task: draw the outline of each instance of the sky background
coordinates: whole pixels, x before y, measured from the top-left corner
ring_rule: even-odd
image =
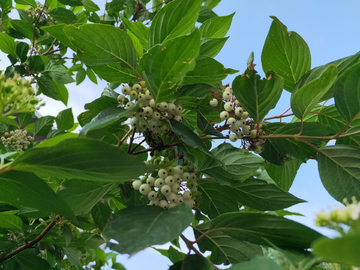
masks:
[[[216,59],[227,68],[239,69],[240,75],[246,68],[246,61],[249,55],[253,51],[255,55],[256,70],[263,76],[261,64],[261,56],[262,48],[272,21],[269,16],[276,16],[281,22],[287,26],[289,31],[296,31],[307,43],[311,52],[311,68],[357,53],[360,48],[359,28],[360,22],[358,13],[360,9],[360,2],[355,0],[339,1],[319,0],[315,1],[305,0],[301,1],[277,0],[272,1],[266,0],[254,0],[250,1],[234,0],[223,0],[214,10],[220,17],[236,12],[230,30],[226,36],[231,36]],[[287,209],[307,216],[292,218],[325,234],[331,235],[331,231],[321,229],[314,226],[315,213],[323,209],[328,211],[339,204],[331,197],[323,187],[320,179],[315,161],[309,161],[300,167],[290,193],[308,202],[300,204]],[[171,262],[155,250],[149,248],[129,258],[125,255],[119,255],[118,260],[129,270],[145,269],[150,270],[158,270],[167,269]],[[105,80],[96,85],[87,80],[77,87],[75,83],[67,85],[70,97],[68,107],[72,107],[75,117],[84,110],[84,104],[98,98],[106,85]],[[43,97],[47,105],[40,110],[41,115],[52,115],[56,116],[58,112],[66,108],[62,103]],[[269,116],[280,114],[290,107],[290,94],[284,91],[277,107],[269,113]],[[4,69],[9,63],[8,58],[0,52],[0,69]],[[237,74],[226,77],[223,83],[231,83]],[[102,10],[106,1],[96,1]],[[186,230],[185,235],[192,237],[192,230]]]

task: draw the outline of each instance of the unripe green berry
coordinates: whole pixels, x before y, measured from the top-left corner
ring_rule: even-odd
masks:
[[[167,200],[171,202],[176,203],[177,201],[177,194],[176,194],[173,192],[169,193],[171,194],[166,195]]]
[[[151,187],[147,184],[142,184],[139,189],[140,193],[144,195],[146,195],[151,191]]]
[[[131,91],[130,93],[130,97],[132,100],[137,99],[138,95],[136,91]]]
[[[225,120],[229,118],[229,113],[226,111],[222,111],[220,114],[220,119]]]
[[[171,193],[171,187],[168,185],[163,185],[161,188],[161,193],[165,195],[165,196]]]
[[[228,112],[229,112],[233,110],[233,104],[231,102],[227,102],[226,104],[225,102],[224,109]]]
[[[140,83],[138,84],[140,84],[142,88],[146,88],[146,82],[144,81],[140,81]]]
[[[174,184],[175,183],[175,179],[172,175],[168,175],[165,179],[165,183],[170,186]]]
[[[154,187],[160,188],[165,184],[165,180],[161,178],[157,178],[155,181],[154,185],[156,186]]]
[[[247,112],[243,112],[242,117],[243,119],[247,119],[249,117],[249,113]]]
[[[190,173],[186,172],[185,171],[182,175],[182,179],[185,181],[187,181],[191,179],[191,177]]]
[[[133,86],[133,90],[137,92],[140,92],[142,88],[140,84],[136,84]]]
[[[125,95],[129,95],[131,91],[130,87],[128,86],[123,86],[122,91],[123,94]]]
[[[192,195],[191,191],[185,191],[183,195],[184,200],[188,200],[192,198]]]
[[[168,173],[166,169],[160,169],[158,172],[159,177],[160,177],[164,179],[168,176]]]
[[[139,180],[135,180],[132,184],[132,185],[135,190],[139,190],[139,189],[142,184],[143,183]]]
[[[191,174],[190,172],[190,177],[192,180],[196,180],[197,179],[197,175],[196,174],[192,172]]]
[[[216,107],[218,104],[218,100],[215,98],[214,98],[210,100],[210,106],[212,107]]]
[[[180,190],[180,185],[178,183],[174,183],[171,187],[171,191],[175,193],[178,193]]]
[[[157,193],[154,191],[150,191],[148,194],[148,198],[150,201],[158,199],[157,198]]]
[[[123,95],[118,95],[117,99],[120,103],[121,102],[125,99],[125,96]]]

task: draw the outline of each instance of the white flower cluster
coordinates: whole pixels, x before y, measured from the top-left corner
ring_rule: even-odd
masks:
[[[224,110],[220,114],[220,119],[225,121],[229,126],[232,133],[229,136],[230,141],[235,142],[239,139],[250,138],[252,139],[251,147],[248,149],[257,153],[261,153],[263,149],[262,147],[266,140],[260,139],[254,140],[258,135],[258,128],[260,132],[262,125],[260,122],[259,128],[253,124],[253,121],[249,121],[249,113],[243,109],[240,103],[233,94],[232,87],[226,87],[221,97],[216,97],[214,93],[214,98],[210,102],[211,107],[217,107],[219,103],[219,99],[224,101]]]
[[[356,222],[359,221],[360,211],[360,202],[357,202],[356,198],[352,196],[352,201],[351,205],[346,199],[344,199],[344,203],[347,207],[340,209],[341,208],[336,208],[329,213],[327,213],[323,210],[321,210],[318,214],[317,212],[316,225],[319,226],[328,226],[332,223],[340,223],[345,224],[351,226]]]
[[[195,207],[196,203],[196,197],[200,195],[197,191],[198,187],[197,181],[198,177],[194,172],[185,172],[184,166],[175,166],[177,167],[168,166],[168,167],[161,169],[147,177],[146,177],[141,180],[136,180],[131,184],[135,190],[139,190],[141,194],[146,196],[150,201],[149,205],[155,205],[165,209],[169,209],[184,202],[189,204],[191,207]]]
[[[6,132],[1,138],[1,140],[5,148],[7,148],[11,150],[16,150],[21,151],[26,150],[31,143],[35,139],[31,136],[27,136],[27,131],[25,130],[16,129],[15,131]]]
[[[133,85],[132,89],[128,86],[124,86],[122,89],[122,93],[118,97],[118,101],[123,104],[126,108],[130,108],[136,105],[134,104],[139,101],[139,110],[135,113],[130,116],[130,124],[137,129],[138,132],[143,132],[147,129],[150,129],[152,131],[157,130],[161,133],[166,133],[170,131],[170,127],[162,120],[167,119],[173,119],[180,122],[182,121],[182,106],[173,102],[164,102],[156,103],[152,97],[149,90],[146,89],[146,86],[144,80],[138,84]]]

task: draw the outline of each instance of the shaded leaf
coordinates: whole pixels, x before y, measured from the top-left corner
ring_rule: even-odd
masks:
[[[360,147],[360,127],[358,126],[359,127],[350,128],[346,133],[350,134],[351,133],[355,134],[350,136],[345,137],[341,137],[336,140],[336,144],[349,145]]]
[[[33,172],[44,175],[69,179],[74,179],[74,178],[94,181],[113,182],[121,183],[137,177],[143,173],[150,171],[155,168],[152,166],[147,166],[136,156],[129,155],[124,151],[106,143],[86,138],[71,138],[62,141],[54,146],[49,147],[35,148],[30,149],[17,158],[12,164],[11,168],[14,169]]]
[[[236,239],[266,246],[273,244],[281,248],[290,248],[303,250],[309,248],[312,242],[322,236],[321,234],[303,225],[282,217],[266,214],[258,213],[237,212],[233,213],[228,213],[220,215],[211,221],[210,229],[216,229]]]
[[[0,33],[0,50],[5,53],[8,54],[15,56],[16,56],[16,47],[17,45],[13,38],[9,36],[10,35],[4,33]]]
[[[270,163],[266,164],[265,166],[266,170],[271,178],[274,180],[277,185],[277,186],[286,191],[289,191],[290,187],[291,187],[296,175],[298,170],[302,163],[300,160],[294,158],[289,160],[288,160],[283,164],[281,166]]]
[[[94,220],[95,224],[97,224],[102,231],[108,222],[111,215],[111,210],[108,205],[105,204],[101,202],[99,202],[92,208],[91,213],[91,214]]]
[[[310,70],[311,60],[310,51],[305,41],[295,32],[288,32],[287,27],[283,24],[274,16],[270,16],[273,20],[262,51],[261,60],[264,72],[274,71],[284,79],[284,89],[291,92],[295,84],[306,72]]]
[[[11,171],[0,174],[0,196],[2,201],[17,206],[26,206],[47,212],[50,212],[63,215],[72,220],[76,220],[75,215],[66,203],[56,195],[54,191],[41,179],[31,173],[16,171]]]
[[[117,244],[109,244],[110,249],[114,250],[121,253],[134,254],[144,249],[149,246],[157,244],[163,244],[180,235],[193,220],[193,215],[189,206],[185,202],[168,210],[165,210],[156,206],[140,206],[125,208],[114,214],[110,219],[108,225],[104,228],[103,235],[107,238],[111,238],[119,242]]]
[[[169,268],[169,270],[200,270],[198,269],[205,270],[210,270],[214,269],[211,263],[204,257],[200,255],[196,254],[191,254],[193,255],[187,255],[183,260],[176,263],[174,265]]]
[[[334,87],[334,91],[335,105],[340,114],[345,120],[350,121],[359,117],[360,115],[359,111],[360,103],[360,79],[359,75],[360,69],[360,64],[355,64],[344,71],[337,81]]]
[[[344,145],[337,145],[323,148],[318,152],[318,165],[320,177],[323,184],[332,197],[341,202],[346,198],[350,199],[354,195],[358,201],[360,198],[360,149],[356,147]]]
[[[72,128],[74,124],[74,119],[71,108],[69,108],[62,111],[56,116],[56,120],[57,128],[63,130],[67,130]]]
[[[216,231],[209,233],[198,242],[199,247],[201,252],[211,251],[210,260],[215,264],[222,264],[228,265],[250,260],[252,258],[257,255],[262,255],[262,248],[258,245],[250,243],[245,241],[241,241],[231,237],[225,234],[220,231]],[[209,230],[210,222],[205,222],[195,227],[193,227],[195,238],[197,238]]]
[[[281,77],[273,75],[270,79],[261,79],[259,75],[256,74],[256,71],[248,70],[243,77],[243,75],[237,76],[233,82],[232,86],[233,92],[236,97],[241,103],[241,104],[249,113],[251,118],[252,118],[258,123],[267,115],[269,111],[275,107],[281,95],[283,87],[283,83]]]
[[[218,16],[212,9],[207,6],[201,6],[201,7],[198,19],[197,18],[197,22],[202,23],[209,19],[213,18]]]
[[[265,257],[257,256],[250,261],[234,265],[233,266],[228,269],[230,270],[282,270],[281,266],[275,261],[275,259]]]
[[[80,257],[80,250],[79,250],[76,248],[67,248],[63,247],[62,250],[63,250],[65,255],[66,255],[67,259],[68,260],[70,264],[75,265],[81,266]]]
[[[23,42],[19,42],[17,45],[16,49],[17,55],[19,58],[21,63],[25,62],[27,58],[27,55],[29,50],[29,46],[28,44]]]
[[[58,196],[68,203],[70,207],[76,215],[83,215],[89,213],[96,203],[113,187],[112,183],[95,182],[91,182],[84,180],[72,179],[74,180],[69,180],[62,183],[57,192]]]
[[[1,214],[0,212],[0,228],[13,229],[13,230],[22,231],[22,228],[23,222],[19,217],[12,214],[7,214],[6,212],[2,212]]]
[[[197,125],[201,132],[201,133],[209,135],[219,136],[222,137],[223,135],[223,134],[214,128],[200,111],[198,111],[197,114]]]
[[[76,18],[76,17],[72,11],[64,8],[57,7],[53,9],[48,13],[54,18],[54,19],[60,22],[62,22],[66,24],[70,24],[77,19]]]

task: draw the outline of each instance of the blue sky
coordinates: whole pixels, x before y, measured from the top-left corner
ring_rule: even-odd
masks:
[[[360,50],[360,39],[358,34],[360,23],[358,13],[360,9],[360,3],[354,0],[342,1],[331,1],[319,0],[315,1],[263,0],[244,1],[240,0],[224,0],[213,10],[220,16],[228,15],[236,11],[232,25],[227,35],[230,36],[221,53],[215,58],[227,67],[240,70],[241,74],[245,70],[247,59],[252,50],[255,54],[256,69],[263,76],[261,65],[261,51],[272,21],[269,16],[275,16],[288,27],[288,31],[296,31],[308,44],[312,55],[312,68],[356,53]],[[304,218],[298,217],[294,219],[308,226],[314,227],[315,213],[323,209],[328,210],[337,204],[322,186],[317,169],[317,162],[309,161],[301,166],[290,192],[294,195],[309,202],[289,208],[289,210],[305,214]],[[149,248],[128,259],[127,255],[119,256],[119,262],[123,263],[128,270],[135,270],[139,269],[156,270],[168,269],[169,260],[156,251]],[[102,82],[96,85],[87,80],[77,88],[74,84],[68,86],[70,97],[68,106],[73,108],[74,115],[78,115],[83,109],[84,104],[99,97],[106,83]],[[59,102],[45,98],[47,105],[41,109],[42,115],[55,115],[66,107]],[[277,107],[269,115],[277,115],[290,107],[290,95],[285,90]],[[8,59],[0,52],[0,70],[8,65]],[[231,83],[237,74],[227,77],[222,83]],[[105,1],[97,0],[98,4],[102,9]],[[191,231],[187,231],[186,235],[191,235]],[[321,230],[328,235],[329,231]]]

